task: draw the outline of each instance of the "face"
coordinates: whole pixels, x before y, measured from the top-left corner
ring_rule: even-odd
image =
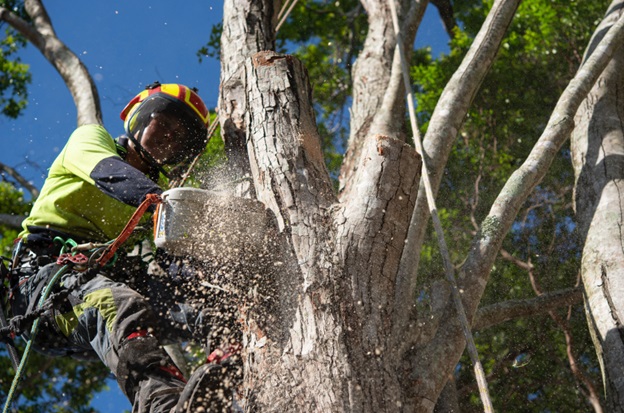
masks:
[[[185,137],[186,129],[179,119],[170,115],[160,113],[158,114],[152,114],[152,118],[149,124],[143,131],[141,139],[141,144],[154,158],[160,164],[169,164],[176,163],[173,161],[181,155],[184,149],[183,144]]]

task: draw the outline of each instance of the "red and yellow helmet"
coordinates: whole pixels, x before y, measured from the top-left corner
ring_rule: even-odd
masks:
[[[143,131],[151,121],[154,115],[160,113],[167,113],[177,117],[183,123],[185,132],[180,134],[176,134],[176,138],[182,145],[183,150],[170,160],[172,164],[193,158],[204,151],[207,141],[207,128],[209,124],[209,112],[206,106],[195,90],[180,84],[161,84],[157,82],[146,87],[146,89],[135,96],[125,107],[120,114],[127,136],[134,143],[142,158],[164,173],[163,169],[158,165],[150,154],[141,145]]]
[[[206,106],[195,90],[180,84],[161,84],[157,82],[150,85],[143,91],[138,94],[125,106],[120,115],[121,118],[124,122],[124,128],[128,131],[127,123],[132,119],[132,115],[148,98],[153,97],[160,96],[171,99],[175,99],[183,104],[194,112],[207,128],[209,124],[209,112]]]

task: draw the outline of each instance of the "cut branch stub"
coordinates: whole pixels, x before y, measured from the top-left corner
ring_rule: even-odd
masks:
[[[273,308],[256,308],[244,316],[245,389],[253,394],[253,404],[262,411],[340,411],[345,399],[344,378],[348,376],[346,351],[342,343],[342,329],[334,305],[334,292],[329,281],[333,254],[333,232],[329,211],[335,199],[329,175],[324,163],[311,100],[311,90],[305,69],[298,59],[270,52],[259,52],[246,62],[247,110],[245,116],[247,147],[257,198],[273,211],[280,230],[287,239],[288,247],[283,261],[277,268],[274,281],[279,299]],[[269,317],[279,322],[283,337],[270,332],[257,333],[258,317]]]
[[[282,231],[288,223],[294,234],[303,235],[309,217],[319,215],[321,207],[327,207],[336,201],[328,172],[324,163],[311,100],[311,89],[307,77],[307,72],[298,59],[272,52],[261,52],[254,55],[248,65],[249,80],[247,122],[248,148],[258,199],[271,208],[277,217]]]

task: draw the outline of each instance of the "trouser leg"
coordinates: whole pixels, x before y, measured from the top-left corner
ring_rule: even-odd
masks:
[[[57,317],[57,323],[63,332],[74,345],[92,348],[115,375],[122,390],[133,405],[133,412],[168,412],[174,407],[184,386],[184,382],[173,363],[160,345],[158,338],[159,322],[145,298],[124,284],[114,282],[103,276],[98,276],[78,287],[72,293],[73,299],[77,301],[70,313]]]

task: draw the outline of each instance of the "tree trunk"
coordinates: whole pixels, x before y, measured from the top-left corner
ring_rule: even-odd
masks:
[[[323,159],[311,101],[311,91],[305,70],[297,59],[272,53],[258,53],[248,63],[248,108],[246,120],[250,161],[257,197],[275,214],[280,231],[286,238],[292,260],[283,259],[286,264],[274,280],[281,308],[253,306],[244,319],[246,409],[282,412],[391,412],[409,403],[410,389],[401,355],[396,352],[396,337],[392,336],[391,312],[394,307],[394,284],[403,243],[416,192],[420,166],[419,158],[413,149],[398,140],[380,136],[368,140],[363,159],[353,182],[359,193],[338,205]],[[268,325],[267,319],[279,320],[282,335],[275,330],[262,330],[257,326]]]
[[[244,118],[247,107],[246,95],[247,81],[245,74],[245,60],[260,51],[275,49],[275,16],[280,5],[281,1],[267,0],[258,1],[246,0],[225,0],[224,5],[224,24],[221,39],[221,81],[218,113],[221,126],[221,134],[228,158],[229,174],[228,179],[232,180],[250,175],[249,162],[246,150],[246,142]],[[237,189],[241,193],[248,193],[250,188],[248,184],[243,184]]]
[[[624,50],[621,46],[577,113],[575,130],[572,139],[572,154],[576,178],[575,195],[575,207],[581,236],[585,239],[581,270],[585,293],[588,322],[601,365],[607,398],[607,411],[616,412],[624,411],[624,302],[624,251],[622,229],[624,218],[622,207],[624,200],[624,107],[621,100],[624,94]],[[598,28],[586,55],[591,55],[594,46],[621,15],[624,2],[620,0],[612,3],[605,19]]]

